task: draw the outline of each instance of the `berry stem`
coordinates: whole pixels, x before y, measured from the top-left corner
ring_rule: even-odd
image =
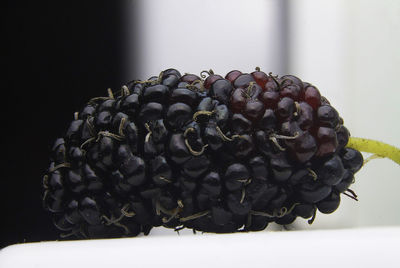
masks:
[[[400,149],[394,146],[378,141],[364,138],[350,137],[347,147],[348,147],[361,151],[365,152],[372,153],[381,157],[385,157],[390,159],[400,165]]]
[[[126,119],[124,116],[123,119],[122,117],[120,123],[119,127],[119,131],[118,131],[120,136],[123,137],[125,136],[123,132],[123,129],[125,125]]]
[[[114,96],[111,88],[108,88],[107,90],[109,99],[114,99]]]
[[[208,144],[205,144],[200,151],[197,151],[193,150],[193,149],[189,143],[187,138],[185,138],[184,142],[191,154],[195,156],[199,156],[203,154],[205,149],[208,147]]]
[[[213,75],[214,73],[212,69],[208,70],[210,71],[203,70],[200,74],[201,78],[203,78],[203,79],[207,77],[208,76]]]
[[[126,204],[122,207],[120,211],[122,212],[120,213],[126,217],[132,217],[136,215],[137,214],[133,211],[129,211],[130,205],[128,202],[127,204]]]
[[[186,217],[182,217],[178,220],[181,222],[184,222],[195,219],[208,215],[210,212],[208,209],[207,211],[203,211]]]
[[[193,114],[193,121],[197,121],[197,117],[200,115],[204,115],[209,116],[213,115],[215,111],[211,111],[201,110]]]
[[[128,96],[130,95],[130,91],[128,87],[125,85],[123,85],[121,89],[121,96]]]
[[[186,88],[196,92],[196,91],[201,92],[205,91],[204,85],[202,80],[196,80],[194,81],[190,84],[186,85]],[[198,88],[197,89],[196,84],[200,84],[200,88]]]
[[[66,162],[59,164],[55,166],[52,168],[50,168],[48,172],[51,173],[60,168],[70,168],[71,166],[71,164],[67,162]]]
[[[216,129],[221,138],[225,141],[229,141],[230,142],[234,140],[236,138],[242,138],[242,136],[237,134],[231,136],[231,138],[227,137],[222,131],[219,127],[220,126],[216,126]]]
[[[311,219],[308,220],[308,224],[311,225],[312,225],[312,224],[314,221],[316,217],[316,213],[317,209],[314,207],[313,215],[312,215]]]

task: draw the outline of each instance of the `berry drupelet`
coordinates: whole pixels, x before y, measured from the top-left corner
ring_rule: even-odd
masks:
[[[349,188],[354,181],[354,175],[363,165],[363,157],[359,151],[346,147],[349,140],[349,133],[338,113],[320,93],[316,87],[292,75],[279,77],[267,74],[257,68],[252,74],[233,70],[224,77],[204,70],[200,76],[192,74],[181,75],[176,69],[164,70],[159,76],[143,81],[132,81],[115,95],[109,89],[107,97],[92,98],[81,111],[76,113],[64,136],[56,140],[52,149],[50,165],[43,179],[44,192],[43,201],[45,208],[50,212],[56,226],[62,233],[62,237],[97,238],[135,236],[141,233],[148,234],[153,226],[163,226],[178,230],[185,227],[200,231],[222,233],[263,230],[272,222],[284,225],[292,222],[298,217],[314,219],[316,211],[332,214],[339,206],[341,193],[356,199],[356,195]]]

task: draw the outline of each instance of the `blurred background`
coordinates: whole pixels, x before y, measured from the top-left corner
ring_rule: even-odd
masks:
[[[235,68],[250,73],[258,65],[263,71],[281,75],[290,73],[316,85],[337,109],[343,118],[352,135],[380,140],[400,147],[400,91],[397,82],[400,72],[400,2],[395,0],[325,0],[143,0],[91,1],[42,1],[36,2],[6,1],[1,18],[4,31],[1,54],[3,69],[2,92],[6,94],[3,106],[3,131],[2,148],[6,159],[2,166],[4,172],[0,183],[2,220],[1,238],[2,246],[15,243],[57,239],[57,233],[46,213],[41,210],[41,180],[48,163],[48,155],[53,141],[64,132],[75,111],[81,108],[89,98],[106,94],[107,87],[116,90],[131,79],[145,79],[171,67],[186,72],[199,74],[203,70],[211,69],[222,75]],[[312,226],[299,219],[293,225],[293,229],[347,228],[369,226],[400,225],[399,166],[389,160],[379,159],[367,164],[356,176],[356,183],[353,188],[359,196],[359,202],[343,198],[340,208],[332,215],[319,214]],[[158,229],[152,233],[171,234],[172,230]]]

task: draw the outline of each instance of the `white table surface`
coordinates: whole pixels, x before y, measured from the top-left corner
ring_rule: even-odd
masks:
[[[0,251],[0,268],[17,267],[49,267],[53,268],[94,267],[98,268],[105,267],[156,267],[160,268],[173,267],[201,268],[210,267],[308,267],[353,267],[400,267],[399,257],[400,249],[400,227],[380,227],[378,228],[364,228],[329,230],[290,231],[267,231],[248,233],[226,234],[199,234],[195,235],[186,233],[182,235],[153,236],[119,239],[31,243],[8,246]]]

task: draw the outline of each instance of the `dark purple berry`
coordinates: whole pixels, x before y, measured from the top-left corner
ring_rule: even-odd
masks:
[[[344,167],[344,168],[348,169],[352,172],[354,173],[358,172],[361,168],[364,160],[362,154],[358,151],[351,148],[344,148],[342,152],[342,160]]]
[[[209,92],[209,95],[213,98],[224,104],[228,105],[231,95],[233,88],[229,80],[224,79],[220,79],[220,80],[215,81],[212,85]]]
[[[321,213],[328,214],[332,213],[339,207],[340,203],[340,196],[338,193],[334,192],[333,191],[330,195],[321,201],[319,201],[316,205],[318,209]]]
[[[227,168],[224,175],[225,184],[226,188],[230,191],[234,191],[240,189],[244,184],[248,182],[250,178],[250,174],[247,168],[243,165],[239,163],[234,163]]]

